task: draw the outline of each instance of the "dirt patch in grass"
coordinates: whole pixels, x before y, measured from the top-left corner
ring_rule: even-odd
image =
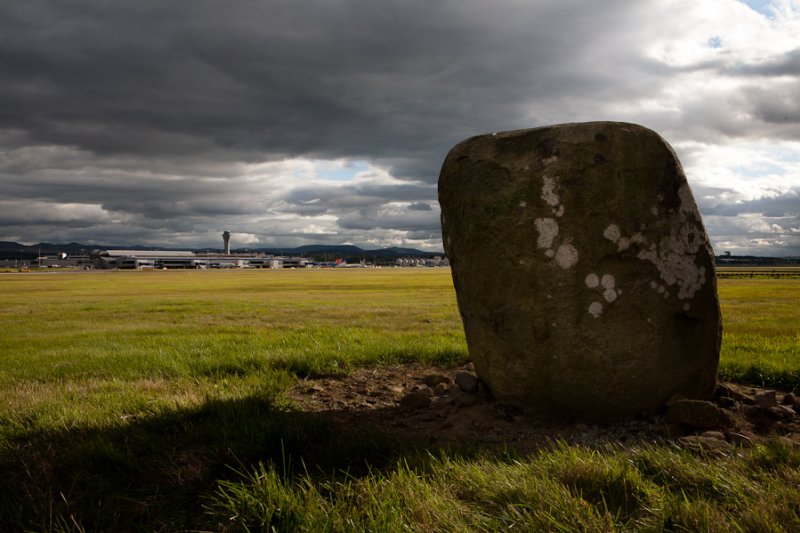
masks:
[[[318,376],[300,381],[290,391],[289,396],[306,412],[314,413],[343,430],[354,434],[375,430],[432,447],[473,446],[496,449],[507,447],[523,453],[547,446],[558,440],[593,446],[612,442],[628,444],[668,440],[686,448],[720,454],[778,437],[800,447],[800,401],[791,394],[728,383],[721,383],[713,399],[698,406],[719,415],[719,419],[710,421],[703,414],[683,416],[666,408],[662,414],[606,425],[559,422],[528,414],[517,408],[499,403],[475,376],[471,365],[455,368],[441,368],[410,364],[359,369],[349,376]]]

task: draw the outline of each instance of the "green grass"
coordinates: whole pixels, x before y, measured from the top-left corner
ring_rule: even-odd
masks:
[[[800,454],[778,441],[728,458],[699,457],[663,444],[594,450],[562,444],[529,457],[436,451],[376,434],[352,436],[296,409],[282,394],[298,376],[410,361],[448,365],[466,361],[466,348],[448,270],[316,271],[125,272],[78,274],[20,274],[0,276],[0,524],[7,530],[220,530],[393,531],[494,530],[799,531]],[[797,388],[800,381],[800,284],[795,280],[721,280],[719,285],[724,321],[721,373],[728,380]]]
[[[598,451],[560,443],[553,448],[525,458],[472,457],[429,457],[413,467],[401,460],[392,468],[363,477],[343,476],[338,479],[318,479],[304,471],[295,477],[272,465],[259,464],[236,481],[223,481],[205,506],[213,515],[226,518],[233,528],[252,531],[506,531],[511,530],[536,531],[796,531],[800,526],[800,493],[797,489],[800,452],[777,442],[754,449],[750,457],[778,455],[783,459],[766,472],[756,461],[733,458],[715,460],[656,445],[627,449],[612,445]]]
[[[723,316],[723,339],[720,362],[720,374],[723,379],[791,390],[800,391],[800,280],[734,280],[719,280],[719,292]]]

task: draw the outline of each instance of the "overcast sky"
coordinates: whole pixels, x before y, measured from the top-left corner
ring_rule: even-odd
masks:
[[[34,243],[44,241],[191,247],[222,247],[221,231],[231,231],[233,248],[351,243],[368,248],[400,245],[433,250],[442,249],[435,185],[444,156],[455,143],[474,134],[578,121],[609,120],[635,122],[656,130],[677,149],[717,254],[800,255],[800,0],[491,0],[283,0],[135,0],[26,0],[0,2],[0,240]]]

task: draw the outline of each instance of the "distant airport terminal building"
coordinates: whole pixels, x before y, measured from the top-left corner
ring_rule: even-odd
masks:
[[[93,269],[212,269],[229,268],[276,268],[307,267],[310,262],[307,258],[283,257],[271,256],[264,254],[197,253],[190,251],[138,250],[107,250],[93,252],[91,256]]]
[[[26,268],[30,267],[49,268],[116,270],[122,269],[133,270],[158,269],[201,269],[264,268],[271,269],[316,267],[321,268],[342,268],[375,266],[366,262],[367,258],[362,256],[358,262],[348,264],[343,256],[328,262],[327,253],[317,255],[318,262],[308,257],[278,256],[267,253],[232,253],[230,247],[231,233],[226,231],[222,234],[223,242],[223,251],[198,252],[183,250],[112,249],[87,251],[82,249],[80,254],[68,254],[63,252],[53,255],[43,255],[40,250],[36,259],[5,259],[2,267]],[[384,260],[383,265],[392,264],[403,267],[423,267],[448,266],[447,258],[437,256],[430,258],[400,258]]]

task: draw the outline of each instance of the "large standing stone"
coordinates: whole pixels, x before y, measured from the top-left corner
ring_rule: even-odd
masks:
[[[585,420],[613,420],[656,410],[676,393],[691,399],[709,399],[715,388],[721,330],[712,251],[680,163],[667,143],[653,131],[634,124],[600,122],[562,125],[479,136],[463,141],[449,152],[438,179],[445,249],[450,262],[470,354],[477,372],[498,399],[532,411]]]

